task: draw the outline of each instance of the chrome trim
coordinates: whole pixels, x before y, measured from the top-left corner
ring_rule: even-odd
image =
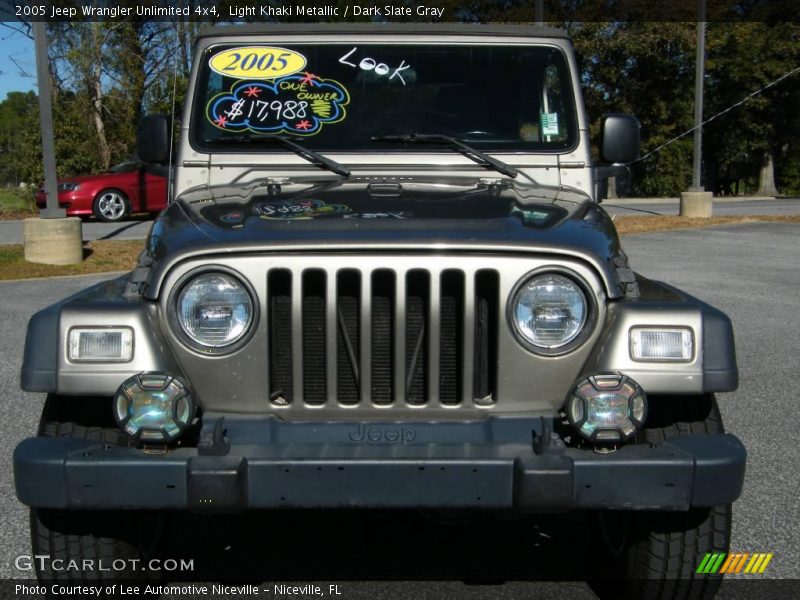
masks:
[[[442,271],[428,270],[429,284],[427,298],[429,303],[428,310],[428,321],[426,328],[428,347],[428,352],[426,357],[427,367],[427,403],[434,405],[440,405],[440,371],[441,349],[441,283]]]
[[[303,404],[305,390],[303,383],[303,313],[302,308],[303,288],[303,270],[291,273],[291,291],[292,295],[291,308],[292,374],[292,403]]]
[[[360,392],[359,402],[368,405],[372,403],[372,278],[375,270],[367,269],[359,269],[360,287],[359,314],[359,376],[358,381]]]

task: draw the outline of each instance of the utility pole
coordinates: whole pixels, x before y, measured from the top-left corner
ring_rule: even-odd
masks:
[[[46,208],[40,212],[40,218],[29,218],[24,220],[23,225],[24,251],[25,259],[30,262],[58,265],[82,263],[83,257],[81,220],[76,217],[66,217],[66,211],[60,208],[58,202],[58,189],[56,170],[51,88],[48,51],[46,23],[41,21],[34,21],[32,25],[34,33],[38,86],[43,162],[45,180]]]
[[[535,0],[535,16],[534,20],[536,25],[541,26],[544,24],[544,8],[543,4],[544,0]]]
[[[66,216],[66,210],[59,208],[56,172],[52,109],[52,99],[47,42],[46,22],[34,21],[32,25],[34,34],[38,89],[44,173],[44,189],[47,201],[46,208],[40,212],[41,218],[62,218]]]
[[[688,191],[682,193],[680,203],[680,215],[690,217],[710,217],[712,213],[713,193],[705,191],[701,182],[703,101],[705,50],[706,12],[706,0],[698,0],[698,12],[696,34],[696,59],[695,82],[694,117],[693,170],[692,183]]]
[[[698,18],[696,36],[697,40],[696,45],[695,99],[694,116],[693,176],[690,191],[704,191],[701,181],[702,134],[704,81],[705,45],[705,0],[699,0],[698,11]]]

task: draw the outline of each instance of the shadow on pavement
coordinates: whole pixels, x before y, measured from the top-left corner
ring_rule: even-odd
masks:
[[[127,222],[123,225],[100,237],[94,238],[97,240],[106,240],[113,239],[128,230],[152,219],[145,217],[131,217],[131,220]]]
[[[611,573],[588,541],[589,517],[582,513],[531,518],[504,518],[490,514],[466,514],[461,522],[447,523],[414,511],[372,511],[366,510],[288,511],[250,512],[243,516],[179,514],[170,519],[161,553],[166,558],[194,558],[194,571],[180,578],[198,581],[241,581],[254,583],[266,581],[460,581],[480,585],[493,585],[508,581],[581,580],[609,577]]]

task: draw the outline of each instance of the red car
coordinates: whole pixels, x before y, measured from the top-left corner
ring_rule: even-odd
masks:
[[[140,161],[132,159],[114,166],[106,173],[84,176],[71,177],[58,180],[58,198],[60,207],[65,208],[68,216],[77,216],[82,217],[93,216],[102,221],[110,222],[119,221],[134,213],[155,213],[163,209],[167,204],[168,177],[152,173]],[[37,207],[44,208],[46,204],[46,197],[42,188],[36,194]]]

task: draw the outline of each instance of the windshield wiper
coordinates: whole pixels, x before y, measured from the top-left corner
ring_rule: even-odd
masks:
[[[349,168],[290,139],[284,136],[273,134],[259,134],[255,135],[245,134],[228,137],[222,139],[204,140],[209,143],[224,143],[229,142],[242,143],[266,141],[278,143],[282,144],[292,150],[298,155],[312,163],[324,167],[337,174],[345,177],[349,177],[351,173]]]
[[[514,178],[520,173],[517,169],[474,148],[451,136],[440,134],[413,133],[409,134],[374,136],[370,139],[373,141],[379,141],[403,143],[439,143],[449,145],[477,163],[490,166],[500,173],[512,178]]]

